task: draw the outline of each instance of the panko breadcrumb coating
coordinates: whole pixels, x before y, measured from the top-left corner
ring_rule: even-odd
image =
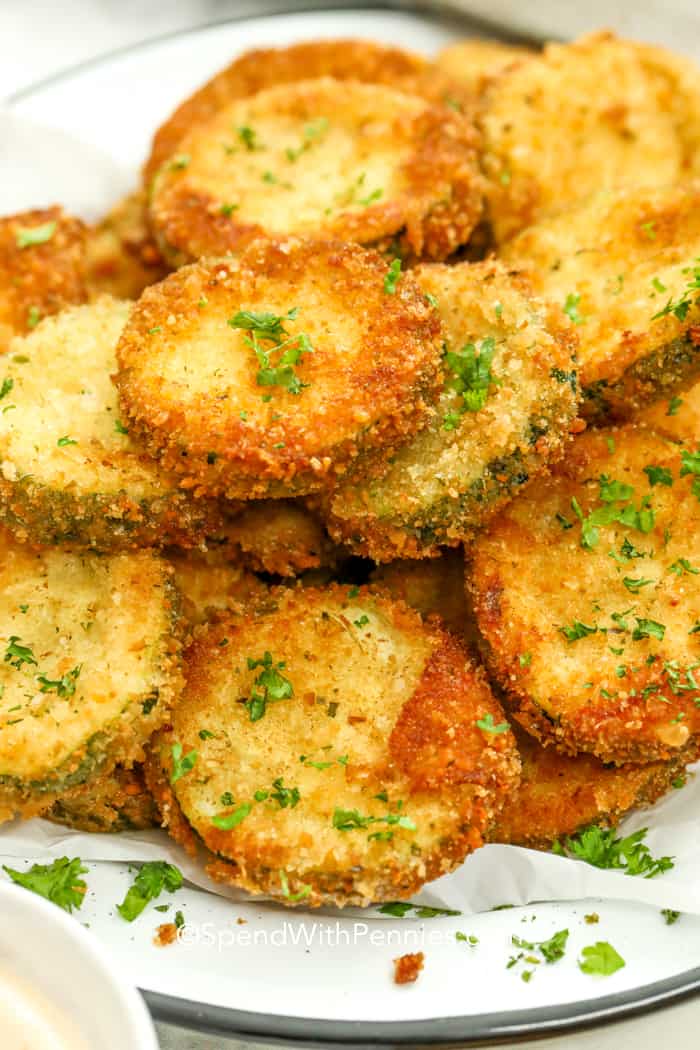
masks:
[[[143,757],[143,745],[168,716],[170,705],[181,684],[180,673],[177,600],[166,563],[150,551],[101,556],[51,550],[35,553],[2,533],[0,545],[0,820],[37,815],[68,790],[93,782],[109,773],[118,762],[128,766]]]
[[[228,520],[225,529],[226,543],[235,556],[251,570],[286,577],[294,577],[310,570],[335,567],[342,550],[330,540],[319,518],[297,500],[261,500],[250,502]]]
[[[68,792],[56,801],[49,810],[40,815],[45,819],[81,831],[98,833],[143,830],[158,826],[159,816],[154,802],[145,785],[141,765],[136,765],[131,770],[117,765],[112,772],[85,786]]]
[[[146,292],[133,310],[116,351],[120,369],[116,378],[124,413],[152,453],[200,494],[238,498],[297,495],[319,489],[361,452],[377,446],[390,448],[415,431],[428,413],[426,401],[440,381],[440,320],[410,275],[397,276],[377,254],[349,244],[295,240],[255,243],[237,260],[205,261],[183,268]]]
[[[557,217],[538,223],[509,242],[502,253],[505,263],[525,273],[539,295],[563,306],[575,325],[579,337],[578,368],[584,396],[583,412],[597,421],[611,415],[628,419],[647,402],[670,397],[700,373],[700,180],[673,187],[636,188],[601,192]]]
[[[644,410],[639,417],[640,421],[674,439],[695,447],[700,443],[700,382],[665,401],[660,401]]]
[[[88,230],[85,249],[87,285],[92,298],[105,294],[110,294],[117,298],[134,300],[139,297],[144,288],[162,279],[168,272],[146,223],[145,208],[145,193],[135,192],[118,202],[102,220]]]
[[[413,95],[459,107],[468,112],[473,108],[472,94],[419,54],[366,40],[340,39],[301,42],[284,48],[255,49],[245,52],[180,104],[171,116],[155,133],[151,154],[144,168],[144,182],[147,187],[162,165],[179,151],[181,141],[188,133],[209,120],[232,101],[249,97],[270,87],[324,77],[387,85]]]
[[[501,512],[474,545],[471,581],[478,624],[486,644],[486,654],[495,679],[507,692],[517,720],[533,735],[569,753],[587,750],[606,762],[637,762],[672,759],[700,733],[700,590],[696,582],[700,564],[699,501],[700,451],[691,451],[641,427],[632,425],[584,433],[571,447],[565,460],[554,468],[552,479],[539,481]]]
[[[164,257],[176,265],[204,256],[216,256],[238,252],[257,237],[328,237],[380,247],[395,255],[444,259],[467,241],[482,213],[483,181],[478,169],[477,138],[472,124],[459,112],[383,86],[325,78],[278,86],[229,104],[204,124],[196,126],[180,143],[179,152],[167,160],[154,179],[149,198],[149,219]]]
[[[692,748],[671,761],[637,765],[628,763],[621,766],[606,765],[593,756],[582,754],[574,756],[562,754],[552,747],[544,747],[519,729],[515,733],[522,762],[521,782],[508,798],[488,834],[488,841],[548,850],[555,842],[592,824],[613,827],[632,809],[652,804],[673,787],[684,783],[683,768],[697,757],[697,748]]]
[[[511,65],[490,82],[483,101],[480,124],[484,140],[483,168],[489,178],[488,211],[497,243],[502,243],[514,234],[548,214],[561,211],[598,190],[623,185],[664,186],[688,175],[688,145],[679,133],[678,104],[662,78],[650,66],[635,44],[605,32],[591,34],[569,44],[548,43],[541,54]]]
[[[477,96],[483,92],[490,80],[514,63],[522,61],[536,53],[524,47],[493,40],[477,38],[466,38],[444,47],[438,54],[435,61],[438,68],[449,77],[468,88]]]
[[[420,287],[439,312],[444,328],[446,381],[428,425],[390,457],[383,474],[377,464],[360,459],[323,504],[330,534],[356,551],[380,561],[435,556],[440,546],[470,541],[487,520],[525,484],[563,454],[571,430],[580,426],[576,416],[578,400],[575,358],[576,335],[559,308],[532,297],[528,284],[512,276],[498,261],[490,260],[479,264],[423,265],[413,272]]]
[[[191,494],[180,488],[176,477],[160,468],[133,439],[126,419],[120,413],[116,389],[111,378],[116,366],[115,347],[129,314],[130,305],[104,296],[96,302],[62,311],[59,315],[43,320],[30,335],[13,339],[9,353],[0,363],[0,520],[22,540],[47,545],[65,544],[109,550],[170,544],[195,546],[219,527],[221,519],[215,502],[193,500]]]
[[[257,577],[232,559],[230,549],[223,545],[219,549],[210,542],[207,552],[171,550],[167,552],[168,559],[174,570],[174,583],[181,595],[183,615],[191,626],[197,626],[228,613],[239,613],[248,603],[261,601],[267,595],[267,588]]]
[[[452,870],[481,842],[481,835],[517,779],[518,765],[513,738],[482,674],[455,639],[402,604],[361,589],[335,586],[324,589],[277,589],[276,607],[264,614],[218,624],[198,636],[187,656],[187,685],[167,730],[156,736],[146,775],[170,834],[193,850],[198,840],[207,849],[212,877],[290,905],[359,905],[408,897],[428,881]]]
[[[0,354],[5,352],[12,337],[30,331],[44,317],[57,312],[65,306],[84,302],[86,298],[84,255],[85,227],[79,220],[66,215],[59,206],[0,218]]]

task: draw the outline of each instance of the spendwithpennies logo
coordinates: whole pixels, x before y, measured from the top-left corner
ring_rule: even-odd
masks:
[[[376,947],[389,947],[407,950],[449,943],[454,939],[454,932],[433,928],[428,929],[422,924],[407,923],[397,927],[381,920],[371,923],[359,921],[355,922],[284,921],[273,927],[256,927],[248,925],[218,925],[213,922],[188,922],[178,930],[178,941],[185,946],[197,946],[222,951],[233,948],[264,947],[280,948],[299,947],[306,949],[314,947],[343,948],[364,943]]]

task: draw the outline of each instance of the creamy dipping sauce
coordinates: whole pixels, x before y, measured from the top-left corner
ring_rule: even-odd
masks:
[[[87,1041],[67,1015],[40,991],[8,969],[0,966],[0,1045],[3,1050],[90,1050]]]

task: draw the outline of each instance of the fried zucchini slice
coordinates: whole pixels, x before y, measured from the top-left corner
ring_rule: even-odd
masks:
[[[134,192],[123,199],[98,223],[88,231],[85,244],[87,284],[91,299],[103,294],[109,294],[117,298],[135,300],[140,296],[144,288],[162,279],[168,272],[147,226],[145,216],[145,193]]]
[[[109,375],[116,368],[115,346],[129,314],[129,304],[104,297],[97,302],[65,310],[59,315],[42,321],[35,331],[12,342],[11,351],[0,364],[0,518],[20,539],[48,545],[69,544],[112,550],[173,543],[191,547],[220,526],[220,515],[215,503],[193,500],[190,494],[179,488],[177,479],[161,470],[134,441],[120,417],[117,393]]]
[[[642,427],[629,426],[586,433],[573,444],[565,461],[555,468],[551,479],[538,481],[504,510],[474,544],[472,584],[477,620],[496,679],[509,693],[517,720],[533,735],[568,752],[587,751],[610,763],[664,760],[678,754],[700,731],[700,592],[695,581],[700,568],[699,497],[700,456]]]
[[[143,745],[167,717],[171,701],[180,686],[177,600],[167,564],[150,550],[103,556],[51,550],[37,552],[18,544],[3,532],[0,542],[0,819],[37,814],[71,788],[94,781],[122,763],[128,766],[142,758]]]
[[[497,41],[478,38],[465,38],[445,47],[438,54],[435,60],[437,67],[453,80],[466,86],[477,96],[483,93],[491,79],[497,76],[513,64],[527,59],[536,53],[527,48]]]
[[[168,559],[174,570],[174,582],[182,598],[183,613],[190,625],[196,626],[217,618],[227,612],[239,612],[245,605],[262,599],[267,593],[267,588],[258,578],[231,559],[230,552],[225,546],[218,549],[212,545],[208,551],[168,551]]]
[[[59,312],[64,306],[84,302],[86,298],[84,258],[85,227],[79,220],[69,217],[58,206],[46,209],[29,211],[0,219],[0,354],[6,351],[12,337],[33,329],[42,317]]]
[[[683,174],[689,176],[700,174],[700,67],[694,60],[661,47],[635,42],[635,48],[647,74],[652,79],[663,109],[671,115],[682,152]]]
[[[231,102],[252,96],[269,87],[325,77],[386,85],[432,101],[456,104],[469,112],[473,107],[471,92],[465,91],[459,81],[454,82],[422,56],[415,53],[365,40],[341,39],[304,42],[284,48],[257,49],[246,52],[181,103],[169,119],[159,128],[154,137],[151,153],[144,167],[144,184],[148,187],[159,170],[180,148],[181,141],[189,132],[208,121]]]
[[[459,637],[471,634],[470,623],[470,612],[464,585],[464,557],[461,549],[442,551],[438,557],[416,561],[400,559],[377,566],[370,576],[371,581],[395,598],[401,600],[419,612],[423,618],[437,615],[452,632]]]
[[[236,557],[252,570],[292,578],[308,570],[334,567],[340,555],[339,548],[330,540],[320,519],[300,502],[292,500],[263,500],[251,502],[228,522],[225,531],[226,541]]]
[[[331,536],[378,561],[435,556],[439,546],[469,541],[494,512],[549,462],[562,456],[569,430],[576,425],[576,373],[573,359],[576,337],[560,310],[530,296],[527,285],[511,276],[501,264],[492,260],[483,263],[422,266],[412,272],[425,294],[435,301],[444,327],[446,381],[430,423],[392,456],[383,475],[377,477],[358,460],[358,467],[341,480],[326,503],[327,522]]]
[[[117,348],[120,370],[116,380],[125,412],[154,455],[183,476],[183,485],[230,499],[304,494],[328,484],[328,474],[342,469],[363,449],[395,443],[416,430],[429,411],[423,397],[431,395],[439,380],[440,320],[409,274],[397,279],[394,294],[385,290],[394,273],[378,255],[351,244],[293,240],[255,243],[237,260],[205,261],[186,267],[146,291],[134,309]]]
[[[366,590],[335,585],[326,589],[280,588],[275,592],[277,607],[264,614],[215,625],[199,635],[187,655],[187,685],[167,730],[156,736],[147,776],[170,833],[192,845],[185,821],[209,852],[212,875],[256,894],[264,893],[288,905],[358,905],[410,896],[426,882],[454,869],[481,841],[482,832],[518,776],[515,744],[481,671],[473,666],[457,640],[404,605]]]
[[[146,787],[141,766],[136,764],[131,770],[119,765],[109,774],[63,795],[41,816],[45,819],[80,831],[101,833],[142,830],[159,826],[159,816],[156,806]]]
[[[542,54],[512,65],[490,83],[484,97],[480,123],[484,139],[483,167],[491,183],[487,192],[489,215],[497,243],[502,243],[520,230],[550,213],[555,213],[598,190],[623,185],[671,185],[687,172],[686,149],[677,132],[677,116],[666,87],[647,69],[636,46],[609,33],[595,33],[568,44],[547,44]]]
[[[443,259],[468,239],[482,212],[482,178],[478,169],[475,129],[462,113],[383,86],[324,78],[273,87],[250,98],[234,101],[182,139],[179,152],[165,162],[154,179],[149,200],[150,222],[164,257],[175,266],[203,256],[236,253],[258,236],[328,237],[386,248],[396,255]]]
[[[700,383],[696,383],[691,389],[666,401],[659,402],[645,409],[639,416],[639,421],[674,439],[695,447],[700,441]]]
[[[584,395],[583,412],[597,422],[609,416],[627,418],[648,402],[669,397],[700,373],[700,181],[675,187],[639,188],[603,192],[563,214],[537,224],[510,241],[502,253],[505,263],[525,273],[539,294],[563,306],[575,324],[579,339],[579,376]]]
[[[651,805],[672,788],[684,783],[684,767],[698,756],[695,748],[671,761],[636,765],[609,766],[589,755],[565,755],[550,747],[544,747],[526,734],[516,729],[515,733],[522,762],[521,782],[506,801],[488,834],[489,841],[547,850],[557,841],[593,824],[612,828],[632,809]]]

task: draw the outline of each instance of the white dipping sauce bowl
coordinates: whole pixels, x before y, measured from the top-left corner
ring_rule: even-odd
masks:
[[[28,890],[0,881],[0,967],[32,987],[75,1025],[88,1046],[108,1050],[158,1050],[158,1043],[151,1019],[142,997],[134,987],[127,984],[106,957],[106,952],[75,916]]]

